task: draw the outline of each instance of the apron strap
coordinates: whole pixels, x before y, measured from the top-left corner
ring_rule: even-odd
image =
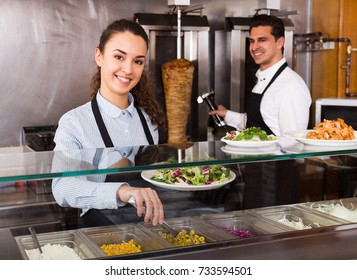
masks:
[[[259,94],[252,92],[249,93],[246,98],[246,103],[247,123],[247,127],[250,127],[255,126],[259,127],[267,132],[267,134],[274,134],[272,130],[267,126],[261,114],[260,107],[264,94],[267,90],[281,73],[288,65],[286,62],[282,65],[281,65],[268,84],[264,90],[261,94]]]
[[[276,79],[283,71],[288,65],[286,61],[277,71],[271,80],[262,93],[262,95],[263,95]]]
[[[144,129],[145,134],[149,144],[152,145],[154,144],[154,142],[151,134],[146,121],[144,116],[142,112],[139,107],[137,107],[134,103],[136,110],[137,108],[137,111],[139,115],[140,119]]]
[[[101,135],[106,147],[114,147],[113,143],[110,137],[105,125],[102,117],[99,110],[98,104],[96,98],[96,96],[94,96],[91,102],[92,110],[98,127],[100,131]]]
[[[114,145],[110,137],[107,129],[105,125],[102,117],[100,113],[97,101],[95,96],[91,101],[92,110],[98,127],[100,131],[101,135],[106,147],[114,147]],[[154,143],[153,139],[151,134],[144,116],[140,108],[135,105],[135,107],[139,115],[147,140],[150,145],[153,145]]]

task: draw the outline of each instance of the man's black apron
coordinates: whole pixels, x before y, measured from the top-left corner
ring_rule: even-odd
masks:
[[[298,194],[299,182],[294,160],[284,160],[284,161],[253,163],[246,164],[245,173],[245,186],[243,208],[246,209],[292,203],[296,202]],[[253,92],[248,93],[246,97],[247,128],[252,127],[259,127],[267,132],[268,135],[275,133],[268,127],[263,118],[260,109],[262,99],[265,93],[276,79],[288,65],[287,65],[286,61],[278,70],[262,93],[261,95]]]
[[[105,212],[112,212],[119,209],[111,210],[102,209],[104,210],[90,209],[82,216],[82,220],[85,226],[88,227],[101,226],[112,225],[115,223],[108,218]],[[104,122],[97,103],[96,97],[94,97],[91,102],[92,110],[99,130],[104,143],[107,148],[114,147],[114,145],[110,137]],[[140,118],[147,140],[150,145],[153,145],[154,143],[153,139],[142,111],[136,106],[135,106]],[[116,174],[108,174],[106,178],[105,182],[119,182],[119,176]],[[138,153],[140,155],[140,149]]]
[[[253,127],[259,127],[263,130],[269,135],[274,134],[271,130],[267,125],[263,119],[260,109],[262,99],[265,93],[268,89],[287,66],[288,66],[286,62],[278,69],[278,70],[273,77],[262,93],[263,94],[259,94],[252,92],[246,95],[246,105],[247,123],[246,128]]]

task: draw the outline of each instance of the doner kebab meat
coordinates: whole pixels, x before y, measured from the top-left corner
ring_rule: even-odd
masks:
[[[187,142],[186,135],[186,129],[190,108],[194,68],[193,63],[185,59],[176,59],[162,64],[162,75],[165,97],[168,131],[168,143],[180,143]]]

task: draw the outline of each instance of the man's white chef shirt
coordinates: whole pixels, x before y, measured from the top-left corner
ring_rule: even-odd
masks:
[[[260,109],[263,119],[269,128],[273,131],[276,136],[280,136],[285,132],[297,130],[303,130],[307,129],[309,118],[309,110],[311,103],[311,96],[309,90],[304,81],[297,73],[290,68],[286,67],[264,94],[261,103]],[[253,89],[253,93],[262,94],[269,83],[282,64],[286,62],[284,58],[271,67],[263,71],[259,69],[256,74],[257,79],[257,83]],[[228,110],[225,119],[227,124],[241,131],[246,128],[246,114],[235,112]]]

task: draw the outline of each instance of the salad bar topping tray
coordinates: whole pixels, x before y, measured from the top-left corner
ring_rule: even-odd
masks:
[[[38,239],[44,253],[41,256],[40,253],[36,254],[34,250],[38,250],[36,245],[31,235],[20,236],[14,237],[17,243],[21,253],[24,259],[56,259],[60,260],[71,259],[89,259],[94,258],[99,256],[96,253],[95,248],[88,242],[84,239],[78,231],[74,230],[66,231],[47,233],[41,233],[37,234]]]
[[[280,225],[276,225],[268,221],[261,220],[254,216],[250,214],[245,210],[240,210],[242,211],[225,212],[217,214],[204,214],[199,217],[209,223],[239,238],[245,238],[262,236],[270,234],[285,232],[287,231],[284,227]]]
[[[133,224],[126,224],[126,225],[86,228],[80,229],[81,232],[89,242],[93,243],[99,256],[106,256],[138,253],[158,250],[168,247],[158,238],[154,238],[141,230],[140,228]]]
[[[316,228],[327,226],[339,225],[342,221],[332,218],[326,217],[322,215],[296,207],[292,206],[273,206],[275,207],[270,207],[255,209],[251,210],[252,214],[263,217],[262,218],[270,220],[285,226],[285,227],[291,231],[294,230],[298,230]]]
[[[340,219],[342,219],[347,222],[357,222],[357,198],[347,198],[349,199],[331,200],[319,202],[307,203],[302,204],[300,207],[311,210],[328,215],[330,217],[334,217]]]
[[[228,240],[232,239],[232,236],[226,232],[218,228],[212,226],[203,221],[200,221],[191,217],[183,217],[177,218],[170,219],[166,221],[171,227],[175,229],[179,232],[178,236],[174,237],[169,234],[163,227],[159,226],[154,227],[150,224],[143,223],[139,223],[139,226],[144,230],[159,237],[171,247],[178,247],[201,244],[212,243],[216,241],[221,241]]]

